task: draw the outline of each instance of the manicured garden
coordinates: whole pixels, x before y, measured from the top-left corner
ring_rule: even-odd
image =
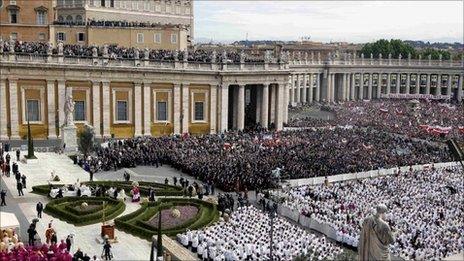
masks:
[[[125,204],[123,202],[106,197],[88,197],[84,198],[78,197],[65,197],[63,198],[53,200],[46,205],[44,212],[61,220],[75,225],[80,226],[98,223],[103,221],[103,216],[107,220],[113,219],[125,211]]]
[[[115,223],[117,228],[142,238],[150,240],[153,235],[157,234],[158,228],[158,216],[161,209],[161,227],[162,233],[171,236],[175,236],[176,234],[185,232],[187,229],[192,230],[199,229],[212,223],[218,220],[219,214],[215,205],[198,199],[176,198],[161,198],[155,202],[148,202],[142,203],[142,207],[138,210],[125,216],[115,219]]]
[[[181,187],[152,182],[139,181],[138,183],[141,195],[147,197],[150,187],[154,189],[156,196],[182,196],[183,192]],[[128,193],[132,188],[132,182],[120,181],[95,181],[91,182],[84,182],[80,183],[94,188],[94,187],[99,186],[108,189],[111,187],[120,189],[124,189]],[[32,187],[33,191],[38,194],[44,195],[48,195],[50,191],[50,185],[46,184],[47,185],[40,185]],[[60,187],[65,186],[64,184],[51,184],[55,187]]]

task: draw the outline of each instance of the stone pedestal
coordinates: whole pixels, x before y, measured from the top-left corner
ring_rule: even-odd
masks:
[[[65,143],[64,153],[74,153],[78,151],[77,136],[77,127],[74,125],[70,126],[63,126],[62,129],[62,148]]]

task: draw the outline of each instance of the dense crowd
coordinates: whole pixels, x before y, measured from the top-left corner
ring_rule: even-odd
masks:
[[[53,24],[56,25],[60,25],[81,26],[104,27],[129,27],[150,28],[159,27],[163,25],[160,23],[141,22],[133,21],[111,20],[101,20],[89,19],[86,21],[54,21]],[[172,24],[172,26],[180,27],[183,25],[177,24]]]
[[[98,149],[95,155],[86,157],[86,163],[94,172],[143,165],[153,165],[162,162],[202,180],[213,183],[228,191],[274,187],[277,178],[304,178],[365,171],[382,168],[449,161],[449,156],[446,149],[425,142],[415,141],[402,137],[364,129],[333,128],[335,129],[303,130],[284,132],[232,132],[214,135],[192,136],[175,136],[155,138],[151,137],[140,137],[112,143],[107,147]]]
[[[458,167],[449,167],[438,170],[433,168],[422,171],[410,171],[386,177],[358,180],[314,186],[304,186],[296,187],[284,192],[274,192],[274,196],[284,199],[284,205],[297,210],[319,222],[327,224],[336,230],[339,241],[357,246],[360,233],[362,220],[370,214],[373,206],[384,203],[389,209],[386,220],[396,233],[396,242],[390,247],[393,254],[405,259],[426,260],[436,260],[459,253],[462,249],[464,241],[464,226],[462,222],[464,218],[463,197],[464,199],[464,185],[462,181],[463,171]]]
[[[96,56],[101,57],[105,56],[110,59],[146,59],[158,61],[184,61],[210,63],[238,63],[242,62],[249,63],[263,63],[264,57],[251,55],[235,51],[224,51],[218,52],[201,49],[193,50],[186,52],[174,50],[156,49],[140,49],[133,47],[130,48],[117,45],[97,46],[87,46],[75,44],[63,44],[63,55],[66,57],[75,57],[88,58]],[[51,54],[57,55],[59,52],[59,47],[51,47],[48,43],[42,42],[29,42],[17,41],[13,42],[5,41],[0,41],[0,53],[7,53],[13,49],[15,53],[20,54],[47,55],[51,50]]]
[[[186,247],[190,247],[198,256],[201,260],[270,260],[270,239],[271,224],[269,214],[263,212],[251,206],[249,207],[239,207],[236,211],[232,212],[229,221],[222,220],[212,226],[204,228],[200,230],[186,232],[177,236],[180,243]],[[334,260],[342,251],[342,249],[329,242],[325,237],[319,237],[306,231],[282,218],[276,217],[273,221],[273,239],[272,256],[274,260],[291,260],[296,257],[301,256],[307,257],[311,260]]]
[[[363,127],[367,127],[382,131],[404,135],[409,137],[435,141],[444,140],[450,138],[454,138],[460,141],[464,141],[464,106],[432,101],[420,102],[416,100],[409,101],[399,100],[380,100],[378,101],[367,101],[346,102],[342,104],[323,108],[323,109],[333,111],[335,115],[334,119],[294,118],[289,121],[288,126],[299,127],[318,127],[343,125],[349,125]],[[298,112],[302,109],[294,109],[294,112]]]

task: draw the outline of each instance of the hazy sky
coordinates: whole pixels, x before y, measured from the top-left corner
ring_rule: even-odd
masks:
[[[311,36],[311,40],[327,42],[332,41],[365,42],[371,41],[381,38],[397,38],[405,40],[416,40],[458,42],[463,42],[463,22],[464,18],[462,1],[351,1],[227,1],[195,0],[195,37],[199,40],[204,38],[219,41],[244,40],[248,32],[248,40],[261,40],[265,39],[278,40],[297,40],[304,36]]]

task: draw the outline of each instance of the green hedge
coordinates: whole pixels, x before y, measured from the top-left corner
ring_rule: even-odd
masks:
[[[183,196],[183,192],[181,187],[152,182],[148,182],[140,181],[139,184],[140,191],[142,196],[148,196],[148,192],[150,187],[155,188],[155,196]],[[107,188],[112,187],[116,187],[124,189],[128,196],[132,187],[132,182],[118,181],[94,181],[92,182],[81,182],[88,186],[95,187],[96,185],[103,186]],[[49,195],[50,190],[48,184],[44,185],[33,186],[32,189],[34,193],[42,195]],[[66,186],[63,184],[53,184],[54,187]]]
[[[115,219],[115,224],[117,228],[134,235],[145,239],[150,240],[153,235],[157,234],[157,229],[154,227],[146,223],[146,221],[153,217],[160,210],[170,208],[173,206],[184,205],[193,205],[198,207],[199,211],[195,217],[176,227],[165,230],[162,230],[162,233],[171,236],[175,236],[180,233],[184,233],[187,229],[194,230],[199,229],[217,221],[219,218],[219,213],[217,210],[216,205],[197,199],[175,198],[162,198],[155,202],[143,203],[140,209],[127,215]]]
[[[98,204],[98,202],[106,201],[105,210],[105,219],[110,220],[116,217],[125,211],[125,204],[120,201],[108,198],[102,197],[83,198],[75,197],[66,197],[62,198],[53,200],[46,205],[44,212],[64,221],[75,225],[80,226],[98,223],[102,221],[103,215],[103,207],[97,211],[93,210],[88,212],[70,211],[68,207],[80,205],[82,202],[86,202],[90,205],[95,203]]]

